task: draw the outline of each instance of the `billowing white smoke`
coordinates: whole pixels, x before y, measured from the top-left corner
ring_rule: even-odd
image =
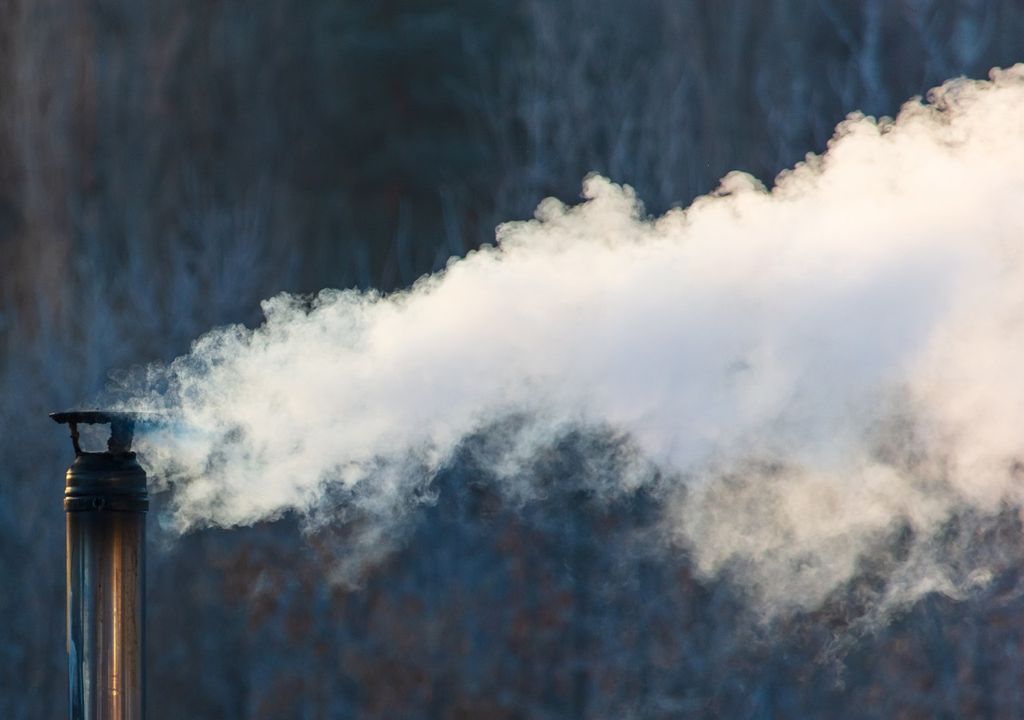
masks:
[[[598,457],[579,470],[602,493],[628,492],[645,483],[664,499],[666,533],[689,550],[701,573],[735,572],[767,613],[814,606],[864,568],[863,559],[898,536],[906,548],[891,568],[887,604],[932,591],[955,593],[984,578],[985,568],[952,568],[934,547],[955,514],[988,517],[1023,500],[1017,459],[1024,451],[1024,64],[979,81],[953,81],[932,93],[929,103],[909,102],[894,121],[853,116],[839,126],[826,154],[782,174],[770,192],[742,173],[729,174],[716,192],[658,218],[647,217],[631,189],[595,176],[584,181],[584,202],[573,208],[545,199],[533,220],[499,226],[496,245],[451,262],[445,270],[393,295],[328,290],[311,299],[281,295],[264,303],[265,323],[254,330],[236,326],[214,330],[167,368],[157,368],[131,405],[178,414],[183,430],[155,435],[143,449],[155,474],[174,484],[173,506],[181,527],[246,524],[293,509],[313,517],[353,509],[368,521],[359,548],[375,549],[468,435],[497,436],[480,445],[500,487],[517,496],[530,495],[530,459],[573,429],[598,430],[621,438],[613,466]]]

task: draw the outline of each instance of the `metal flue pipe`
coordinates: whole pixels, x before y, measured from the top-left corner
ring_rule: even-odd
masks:
[[[148,507],[147,477],[130,448],[136,419],[132,414],[100,411],[74,411],[50,415],[57,422],[69,425],[76,458],[67,471],[65,492],[66,532],[67,651],[69,674],[69,720],[140,720],[144,717],[145,695],[144,629],[145,621],[145,518]],[[83,452],[79,443],[78,424],[110,424],[111,432],[105,452]]]

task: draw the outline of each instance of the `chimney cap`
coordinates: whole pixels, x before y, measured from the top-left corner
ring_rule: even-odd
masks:
[[[108,452],[112,454],[129,454],[136,425],[158,422],[162,414],[155,412],[135,412],[92,409],[94,410],[73,410],[51,413],[50,416],[56,423],[69,425],[74,449],[77,457],[82,455],[77,428],[77,424],[110,424],[111,434],[108,443]]]
[[[138,412],[103,410],[96,409],[88,410],[83,409],[49,413],[49,416],[56,422],[60,424],[111,424],[116,422],[139,423],[156,420],[159,414],[154,412]]]

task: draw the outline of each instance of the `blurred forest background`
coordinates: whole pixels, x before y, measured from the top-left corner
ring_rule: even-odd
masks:
[[[989,67],[1024,60],[1024,3],[1020,0],[513,0],[0,0],[0,669],[0,717],[11,720],[60,717],[65,711],[62,472],[72,457],[67,437],[45,414],[95,396],[114,370],[182,354],[194,337],[216,324],[259,321],[258,300],[282,290],[308,292],[327,286],[395,289],[493,237],[497,221],[526,217],[547,194],[571,201],[590,170],[633,185],[654,213],[710,190],[728,169],[745,169],[766,180],[824,144],[847,111],[894,115],[902,101],[958,74],[984,78]],[[643,497],[602,505],[573,485],[571,446],[548,466],[552,490],[546,502],[514,510],[478,481],[468,460],[437,479],[438,501],[415,516],[409,536],[353,589],[330,583],[332,552],[345,540],[344,526],[304,536],[295,517],[240,530],[203,530],[175,540],[161,529],[156,496],[149,554],[149,718],[195,718],[1024,718],[1024,605],[1015,568],[967,600],[931,597],[889,623],[842,646],[839,664],[830,661],[857,593],[854,587],[819,612],[766,627],[749,622],[734,586],[695,580],[683,549],[654,553],[643,532],[657,510]],[[1020,521],[1009,516],[998,540],[1009,558],[1024,558]]]

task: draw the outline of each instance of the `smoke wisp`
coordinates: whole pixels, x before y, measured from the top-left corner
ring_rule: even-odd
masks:
[[[663,498],[665,531],[707,576],[730,572],[768,614],[814,607],[865,568],[866,559],[895,542],[883,604],[903,603],[933,590],[954,595],[987,578],[984,564],[958,563],[948,527],[958,514],[987,519],[1020,504],[1024,407],[1024,65],[993,72],[989,81],[955,80],[904,106],[895,121],[853,115],[838,127],[827,151],[781,174],[770,190],[741,172],[727,175],[715,192],[660,217],[648,217],[631,189],[592,175],[576,207],[545,199],[533,220],[500,225],[495,246],[479,249],[399,294],[326,290],[312,298],[283,295],[264,301],[265,323],[254,329],[235,326],[213,330],[169,366],[149,368],[144,388],[130,387],[126,407],[165,410],[179,419],[180,427],[145,437],[141,448],[154,475],[173,488],[173,515],[179,527],[247,524],[293,510],[316,520],[353,512],[369,520],[353,554],[378,551],[430,487],[430,479],[471,435],[488,435],[477,447],[498,486],[517,499],[532,496],[530,463],[562,436],[581,429],[615,439],[579,471],[595,492],[617,494],[647,487]]]

